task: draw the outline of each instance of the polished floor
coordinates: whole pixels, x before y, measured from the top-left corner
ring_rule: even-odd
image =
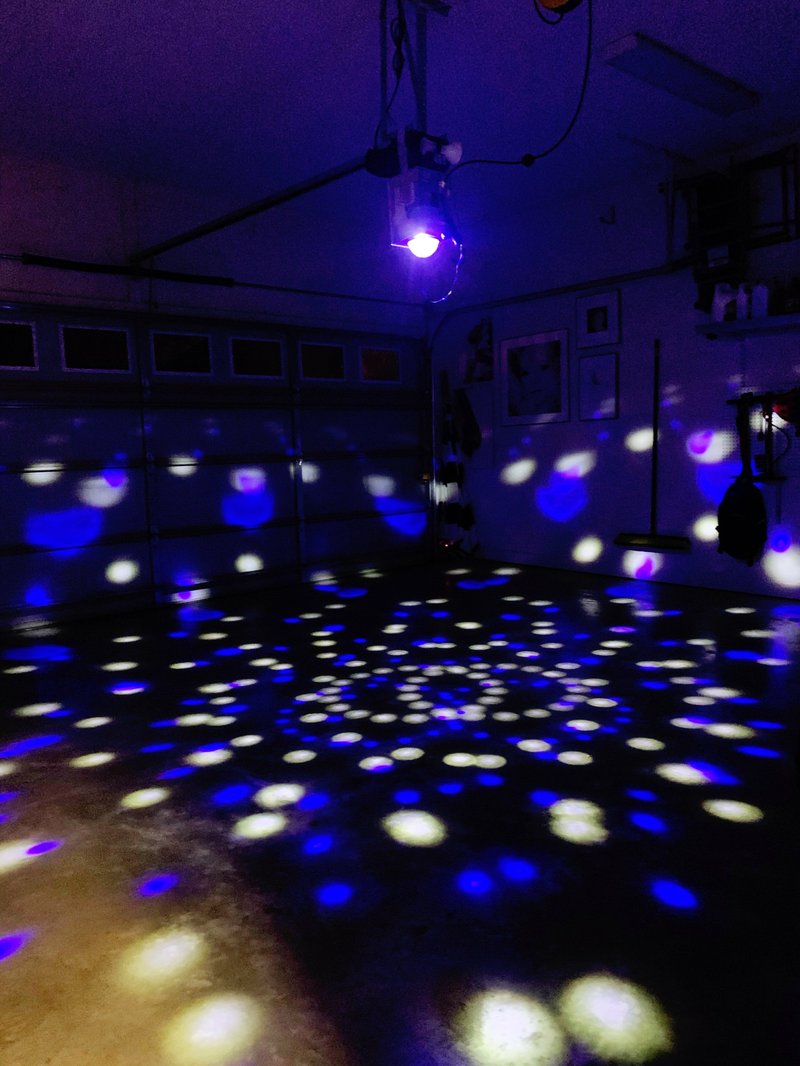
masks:
[[[0,1061],[5,1066],[565,1066],[651,1062],[684,1066],[773,1066],[800,1063],[800,804],[796,753],[800,708],[800,603],[447,560],[437,569],[376,574],[234,601],[189,603],[154,613],[5,633],[0,648]]]

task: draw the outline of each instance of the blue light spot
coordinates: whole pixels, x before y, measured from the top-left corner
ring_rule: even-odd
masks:
[[[43,607],[51,605],[54,601],[46,587],[41,582],[28,587],[24,594],[24,599],[26,604],[31,607]]]
[[[743,650],[730,650],[722,653],[727,658],[733,660],[754,661],[760,658],[761,654],[755,651]]]
[[[628,789],[626,794],[630,797],[641,801],[650,802],[657,800],[657,794],[649,790],[639,789]]]
[[[330,802],[330,798],[327,794],[321,793],[309,793],[301,798],[295,806],[299,809],[309,811],[319,810],[327,806]]]
[[[45,735],[22,740],[12,743],[0,750],[0,757],[15,757],[26,754],[32,751],[59,743],[63,739],[63,735]]]
[[[212,798],[213,802],[218,805],[233,805],[245,801],[251,794],[251,787],[245,784],[235,784],[223,788],[213,793]]]
[[[395,801],[400,804],[415,804],[420,802],[421,794],[419,791],[410,789],[404,789],[395,792],[394,797]]]
[[[536,790],[530,793],[530,798],[532,802],[538,806],[545,807],[550,807],[561,798],[559,794],[553,791],[545,790]]]
[[[778,723],[764,720],[751,720],[746,723],[752,727],[758,729],[762,729],[779,730],[784,728],[784,725]]]
[[[28,848],[26,853],[29,855],[36,856],[50,852],[57,849],[61,846],[62,842],[55,840],[50,840],[37,843]]]
[[[698,906],[697,897],[690,890],[676,882],[666,879],[656,879],[651,882],[651,890],[655,898],[666,905],[680,909],[692,909]]]
[[[72,657],[71,650],[65,646],[49,644],[44,644],[29,648],[12,648],[3,652],[3,658],[20,661],[35,661],[39,660],[50,661],[69,661]]]
[[[21,793],[17,791],[4,791],[0,793],[0,803],[5,803],[19,797]]]
[[[538,868],[532,863],[527,860],[515,857],[508,856],[500,859],[498,863],[498,868],[500,872],[507,880],[518,883],[528,882],[538,877],[539,873]]]
[[[459,890],[466,894],[475,896],[484,895],[491,891],[494,886],[492,879],[483,871],[474,869],[470,869],[461,872],[456,879],[456,884]]]
[[[436,787],[440,793],[447,795],[455,795],[461,793],[463,790],[463,784],[456,782],[445,782]]]
[[[667,830],[667,824],[663,819],[655,815],[645,812],[632,812],[629,817],[632,824],[646,831],[658,834],[664,834]]]
[[[139,749],[141,753],[155,753],[172,749],[176,746],[172,743],[166,742],[164,743],[159,743],[145,746]]]
[[[183,767],[179,767],[171,768],[158,775],[158,779],[167,780],[182,778],[194,773],[196,768],[192,766],[187,766]]]
[[[24,931],[0,936],[0,963],[18,952],[32,938],[33,933],[29,931]]]
[[[101,511],[88,507],[75,507],[57,511],[30,515],[26,522],[26,539],[28,544],[51,549],[65,549],[82,547],[94,541],[101,533],[103,521]]]
[[[260,491],[228,493],[222,500],[222,512],[225,522],[229,525],[240,526],[246,528],[254,528],[268,521],[272,518],[275,509],[273,495],[267,490],[261,487]]]
[[[178,875],[170,873],[160,873],[153,876],[139,883],[137,887],[138,894],[144,897],[150,897],[159,895],[172,889],[179,883],[179,879]]]
[[[476,775],[476,782],[480,785],[486,787],[498,787],[503,785],[504,779],[501,775],[487,772],[482,772]]]
[[[336,883],[329,883],[319,888],[316,894],[318,902],[324,906],[329,907],[333,907],[340,906],[348,902],[352,898],[353,890],[351,886],[345,883]]]
[[[743,745],[737,747],[737,750],[743,754],[755,757],[764,758],[781,758],[781,752],[755,745]]]
[[[704,775],[707,781],[717,784],[735,785],[740,783],[737,778],[718,767],[703,761],[693,760],[686,764],[697,770]]]
[[[334,842],[333,834],[317,834],[311,837],[304,843],[302,851],[309,855],[323,854],[331,850]]]

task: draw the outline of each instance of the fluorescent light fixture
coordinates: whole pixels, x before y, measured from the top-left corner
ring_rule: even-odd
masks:
[[[631,33],[607,45],[604,57],[607,63],[641,80],[720,116],[728,116],[756,105],[760,98],[756,92],[641,33]]]

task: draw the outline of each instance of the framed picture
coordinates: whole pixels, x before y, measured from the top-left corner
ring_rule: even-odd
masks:
[[[618,361],[617,352],[582,356],[579,361],[579,420],[611,419],[618,417]]]
[[[620,343],[619,291],[578,298],[577,303],[577,348],[583,348]]]
[[[563,330],[504,340],[500,345],[501,401],[501,421],[505,424],[522,424],[564,421],[568,420],[568,332]]]

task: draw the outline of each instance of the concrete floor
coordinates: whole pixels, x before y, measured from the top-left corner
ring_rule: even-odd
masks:
[[[0,640],[0,1060],[4,1066],[585,1066],[607,1062],[760,1066],[799,1063],[800,899],[797,763],[800,603],[515,568],[453,563],[439,569],[357,577],[338,584],[269,591],[234,602],[185,604],[159,612],[8,633]]]

